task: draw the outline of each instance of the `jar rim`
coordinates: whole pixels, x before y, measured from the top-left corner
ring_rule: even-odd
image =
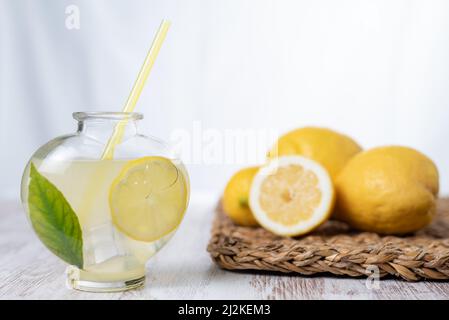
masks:
[[[74,112],[72,115],[74,119],[78,121],[93,120],[114,120],[118,121],[125,120],[139,120],[143,119],[143,114],[135,112]]]

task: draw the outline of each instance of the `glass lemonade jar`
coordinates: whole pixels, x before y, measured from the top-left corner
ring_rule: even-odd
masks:
[[[68,269],[68,282],[73,288],[88,291],[118,291],[142,286],[145,279],[145,264],[172,236],[182,220],[188,204],[189,194],[189,179],[184,166],[171,148],[165,143],[157,139],[139,134],[137,130],[137,122],[144,117],[139,113],[109,112],[77,112],[72,115],[78,122],[77,133],[56,138],[42,146],[33,154],[24,171],[21,188],[21,197],[29,222],[40,240],[50,251],[70,265]]]

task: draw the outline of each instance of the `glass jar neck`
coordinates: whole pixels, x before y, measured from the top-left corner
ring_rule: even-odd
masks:
[[[123,141],[137,134],[137,121],[143,118],[143,115],[138,113],[114,112],[77,112],[73,114],[74,119],[78,121],[78,134],[85,135],[102,143],[105,143],[113,136],[114,132],[119,131],[122,141]]]
[[[110,120],[84,120],[82,121],[78,121],[78,133],[82,134],[101,142],[107,142],[111,137],[114,133],[114,130],[120,130],[122,134],[122,141],[123,141],[137,134],[137,121],[133,120],[124,120],[120,121]]]

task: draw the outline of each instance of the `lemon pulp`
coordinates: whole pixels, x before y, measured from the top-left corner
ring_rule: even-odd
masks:
[[[276,172],[265,179],[261,185],[260,202],[260,206],[267,214],[270,219],[286,226],[298,224],[301,220],[308,220],[318,206],[322,197],[322,193],[318,186],[318,179],[315,173],[297,164],[292,164],[285,167],[278,168]]]
[[[253,180],[250,191],[250,207],[255,218],[264,228],[276,234],[286,236],[297,236],[311,231],[317,227],[329,217],[334,204],[335,194],[331,179],[327,171],[317,162],[301,156],[282,156],[260,168]]]

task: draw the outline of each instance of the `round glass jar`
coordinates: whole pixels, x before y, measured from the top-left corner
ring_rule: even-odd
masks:
[[[100,112],[77,112],[72,115],[78,122],[78,129],[76,133],[55,138],[41,147],[33,154],[24,171],[21,187],[21,199],[31,225],[38,237],[49,250],[70,265],[67,270],[69,285],[76,289],[91,291],[119,291],[135,288],[145,284],[145,264],[172,236],[182,219],[187,208],[189,196],[189,178],[184,166],[171,148],[161,140],[139,134],[136,123],[144,117],[140,113]]]

